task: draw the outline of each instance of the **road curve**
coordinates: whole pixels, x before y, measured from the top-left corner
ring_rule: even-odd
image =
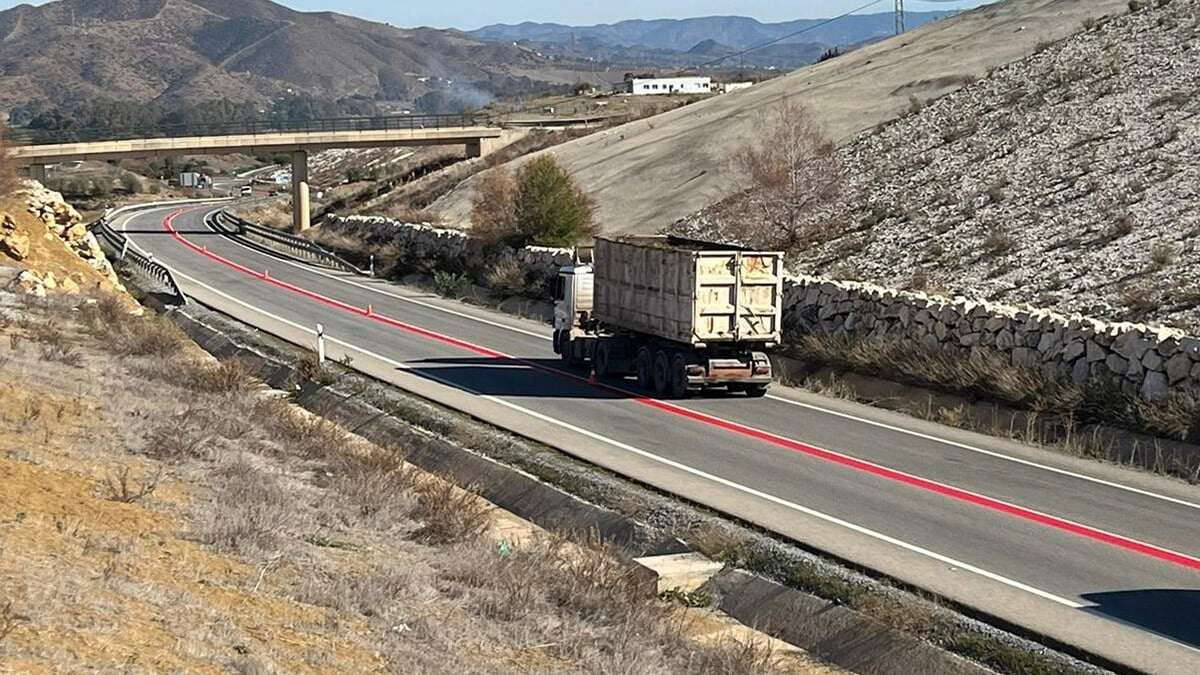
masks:
[[[356,369],[625,475],[1101,656],[1130,669],[1159,673],[1200,673],[1200,490],[1171,480],[1059,455],[854,404],[782,389],[763,401],[725,395],[669,404],[565,370],[551,351],[548,327],[437,298],[420,291],[312,267],[256,251],[211,232],[203,220],[216,206],[154,208],[121,216],[115,225],[174,271],[191,298],[284,339],[312,347],[316,323],[324,324],[332,356],[351,355]]]

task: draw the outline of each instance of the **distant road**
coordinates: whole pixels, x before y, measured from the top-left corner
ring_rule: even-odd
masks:
[[[212,233],[202,222],[212,206],[158,208],[125,216],[116,224],[175,272],[183,289],[194,299],[284,339],[311,348],[316,323],[324,324],[333,357],[350,354],[356,369],[647,484],[736,517],[1034,631],[1144,672],[1194,674],[1200,665],[1200,490],[1182,483],[934,425],[889,412],[782,388],[764,400],[721,396],[668,404],[589,382],[585,374],[565,370],[552,352],[548,327],[434,297],[420,291],[310,267],[257,252]]]

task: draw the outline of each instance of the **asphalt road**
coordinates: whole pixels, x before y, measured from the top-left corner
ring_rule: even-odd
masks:
[[[306,266],[256,251],[212,233],[202,220],[213,206],[164,208],[125,215],[115,224],[174,271],[189,297],[294,343],[314,347],[316,324],[323,323],[331,356],[352,355],[355,368],[627,476],[732,515],[1134,669],[1157,673],[1200,673],[1200,490],[1182,483],[934,425],[884,411],[780,388],[761,401],[726,395],[669,403],[638,396],[631,383],[594,384],[585,373],[566,371],[552,352],[548,327],[434,297],[421,291]]]

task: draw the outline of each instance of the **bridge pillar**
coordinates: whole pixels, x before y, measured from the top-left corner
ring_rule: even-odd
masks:
[[[466,154],[468,158],[481,158],[486,156],[495,150],[497,139],[487,138],[480,138],[466,142]]]
[[[311,225],[308,164],[308,151],[300,150],[292,153],[293,222],[293,226],[296,233],[301,233],[310,229]]]
[[[47,178],[47,169],[46,165],[40,164],[33,164],[29,166],[29,177],[34,180],[44,184]]]

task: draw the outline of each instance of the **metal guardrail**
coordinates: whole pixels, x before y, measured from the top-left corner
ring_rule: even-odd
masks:
[[[360,269],[337,255],[306,239],[266,227],[250,222],[221,210],[213,216],[210,221],[216,229],[227,234],[238,236],[249,236],[267,240],[269,245],[282,246],[290,253],[300,258],[328,266],[343,271],[366,276],[370,275],[370,271]]]
[[[450,115],[409,115],[332,118],[328,119],[284,121],[262,120],[235,123],[180,125],[150,128],[81,128],[59,129],[12,129],[6,137],[12,145],[42,145],[155,138],[181,138],[201,136],[226,136],[294,132],[338,132],[412,130],[471,127],[479,124],[480,118],[470,114]]]
[[[155,260],[152,254],[144,253],[122,233],[112,228],[107,215],[88,227],[102,244],[110,249],[110,255],[125,264],[148,280],[157,284],[169,294],[176,298],[181,305],[187,305],[187,297],[168,268]]]

